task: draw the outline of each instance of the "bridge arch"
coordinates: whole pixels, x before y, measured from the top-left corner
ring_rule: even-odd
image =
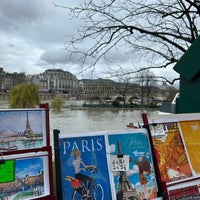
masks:
[[[117,101],[124,101],[124,98],[120,96],[119,96],[114,99]]]

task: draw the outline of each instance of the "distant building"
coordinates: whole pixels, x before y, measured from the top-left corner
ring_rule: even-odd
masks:
[[[114,93],[114,81],[108,79],[104,79],[98,78],[100,79],[83,79],[81,80],[82,90],[87,94],[97,96],[101,95],[108,96],[112,96]]]
[[[11,90],[12,88],[13,87],[19,84],[24,83],[26,82],[26,78],[25,73],[16,73],[18,72],[10,73],[4,72],[3,68],[0,68],[0,91],[6,92]]]
[[[39,91],[42,92],[48,92],[48,89],[47,80],[45,80],[44,76],[39,74],[40,75],[27,75],[26,78],[28,83],[33,83],[39,86]]]
[[[34,75],[25,75],[25,73],[8,73],[4,72],[3,68],[0,68],[0,99],[4,100],[8,100],[8,94],[12,87],[24,82],[27,83],[33,83],[39,86],[39,93],[42,100],[43,101],[54,99],[57,95],[61,96],[65,98],[81,99],[92,99],[90,100],[103,99],[109,101],[115,100],[118,98],[126,98],[127,102],[131,102],[137,104],[142,102],[145,104],[156,104],[161,102],[165,100],[167,95],[165,87],[160,88],[156,86],[152,86],[148,88],[148,95],[144,96],[146,95],[140,91],[147,91],[147,86],[146,88],[142,87],[137,83],[114,82],[113,80],[100,78],[98,79],[86,79],[78,80],[75,75],[67,71],[60,69],[48,69],[42,73]],[[165,90],[165,93],[162,91]]]
[[[72,74],[70,72],[59,69],[49,69],[45,71],[45,72],[38,75],[32,75],[32,76],[28,78],[29,82],[35,83],[35,84],[39,85],[39,90],[42,91],[54,92],[69,93],[76,93],[79,89],[79,82],[77,78]]]

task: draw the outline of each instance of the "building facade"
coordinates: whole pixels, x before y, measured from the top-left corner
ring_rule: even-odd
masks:
[[[92,96],[103,96],[108,97],[113,95],[115,90],[114,89],[114,81],[108,79],[104,79],[98,78],[100,79],[82,79],[80,83],[82,90],[85,94]]]
[[[59,69],[49,69],[45,71],[45,72],[38,75],[33,75],[29,78],[29,82],[35,83],[35,84],[39,85],[39,90],[42,91],[62,93],[76,93],[79,91],[79,87],[80,88],[78,79],[72,74],[69,72]]]
[[[26,82],[26,78],[25,73],[18,73],[16,72],[12,73],[8,73],[3,70],[3,68],[0,68],[0,91],[3,92],[7,92],[11,90],[12,88],[13,87],[19,84],[24,83]]]
[[[60,69],[48,69],[42,73],[35,75],[29,75],[25,76],[25,73],[8,73],[4,72],[3,68],[0,68],[0,99],[6,100],[10,91],[12,87],[24,82],[29,83],[33,83],[38,85],[41,99],[45,100],[54,99],[56,94],[67,99],[104,100],[108,102],[115,100],[123,101],[118,99],[119,98],[125,99],[127,103],[130,102],[130,98],[132,101],[132,103],[137,104],[144,98],[149,99],[143,102],[145,105],[145,102],[156,104],[155,103],[163,102],[166,97],[166,93],[164,96],[162,93],[161,88],[157,87],[152,88],[150,93],[146,98],[140,91],[145,89],[140,87],[140,85],[132,83],[114,82],[113,80],[100,78],[98,79],[87,79],[77,80],[76,76],[67,71]]]

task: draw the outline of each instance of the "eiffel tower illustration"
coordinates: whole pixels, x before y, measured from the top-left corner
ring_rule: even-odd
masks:
[[[26,112],[26,120],[27,118],[26,123],[26,127],[24,133],[24,135],[33,135],[34,133],[32,129],[31,128],[29,119],[28,114],[28,112]]]
[[[131,184],[126,171],[120,171],[119,180],[117,195],[117,200],[140,200],[140,198],[138,197],[136,189],[133,188]],[[122,157],[123,155],[121,149],[120,143],[119,140],[117,144],[118,150],[118,154],[119,158],[120,156]]]

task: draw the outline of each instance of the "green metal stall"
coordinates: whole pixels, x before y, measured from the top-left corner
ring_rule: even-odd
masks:
[[[178,63],[174,66],[174,70],[180,74],[180,86],[179,90],[180,94],[176,101],[176,113],[193,113],[200,112],[200,37],[198,37],[192,44],[185,54],[182,56]]]

